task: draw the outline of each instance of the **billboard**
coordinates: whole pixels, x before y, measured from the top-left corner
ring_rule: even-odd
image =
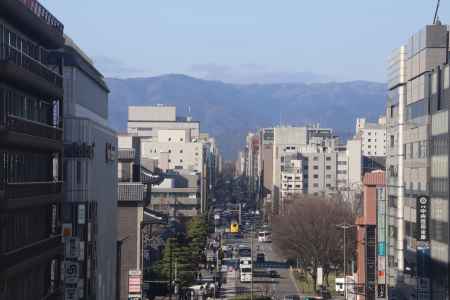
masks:
[[[428,196],[419,196],[416,200],[416,237],[417,241],[427,242],[430,240],[429,233],[430,206],[430,200]]]

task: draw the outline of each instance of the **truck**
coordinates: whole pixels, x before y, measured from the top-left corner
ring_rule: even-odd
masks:
[[[242,282],[251,282],[253,273],[252,270],[252,258],[250,257],[241,257],[239,260],[240,280]]]

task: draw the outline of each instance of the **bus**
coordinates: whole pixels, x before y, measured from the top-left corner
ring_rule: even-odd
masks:
[[[251,282],[252,278],[252,261],[251,257],[241,257],[239,260],[240,280],[242,282]]]
[[[238,233],[239,231],[239,225],[237,221],[232,221],[230,225],[230,232],[233,233]]]
[[[258,242],[263,242],[261,243],[267,242],[271,242],[271,233],[268,231],[260,231],[258,234]]]

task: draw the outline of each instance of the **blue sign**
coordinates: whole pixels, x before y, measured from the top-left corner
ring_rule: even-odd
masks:
[[[378,243],[378,256],[385,256],[385,242],[383,241],[379,242]]]

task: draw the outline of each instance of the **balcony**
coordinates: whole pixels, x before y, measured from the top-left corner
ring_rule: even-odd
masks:
[[[45,47],[54,49],[63,47],[64,43],[63,33],[64,27],[62,23],[43,6],[36,0],[2,0],[0,3],[0,16],[2,16],[15,26],[19,28],[25,33],[29,35],[36,40],[39,40]]]
[[[121,160],[133,160],[135,157],[135,150],[133,149],[120,148],[118,152],[118,159]]]
[[[61,75],[53,70],[48,66],[24,53],[12,46],[7,44],[0,44],[0,78],[24,89],[30,90],[39,95],[46,95],[61,99],[63,95],[63,79]]]
[[[16,250],[0,254],[0,270],[4,271],[4,275],[12,275],[27,269],[32,265],[39,264],[48,261],[54,257],[62,255],[63,251],[60,234],[57,236],[53,236]]]
[[[145,188],[143,184],[139,182],[135,182],[137,183],[119,183],[118,186],[118,201],[121,202],[142,202],[144,199],[144,192]]]
[[[6,183],[0,186],[0,210],[8,210],[29,207],[44,205],[59,202],[63,200],[63,181],[52,181],[50,182],[30,182],[10,183]]]
[[[55,150],[60,151],[63,147],[63,132],[61,128],[29,120],[11,115],[7,115],[3,124],[1,119],[0,122],[0,145],[10,146],[13,145],[37,148],[42,149]]]

